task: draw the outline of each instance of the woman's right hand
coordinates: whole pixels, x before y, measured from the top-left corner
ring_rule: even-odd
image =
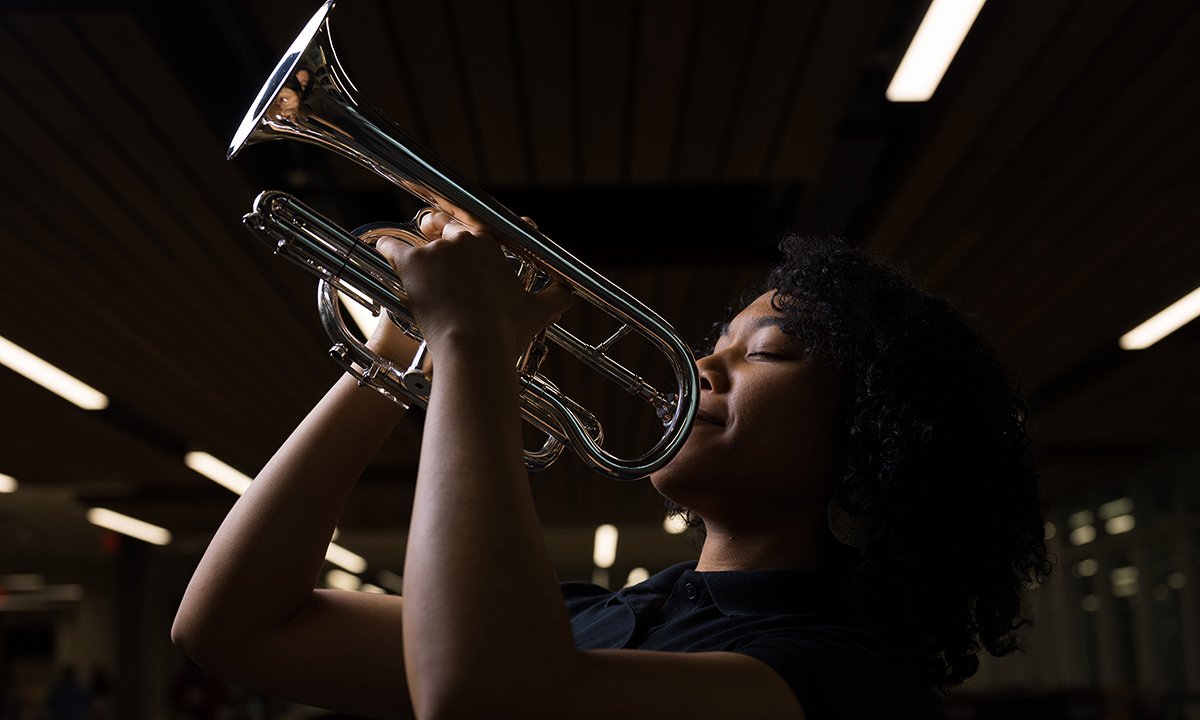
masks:
[[[418,246],[384,235],[379,238],[377,248],[393,266],[409,293],[409,307],[435,357],[434,347],[467,339],[473,346],[472,354],[487,349],[512,350],[514,358],[524,350],[537,332],[557,319],[571,303],[571,291],[553,281],[537,293],[526,292],[499,247],[486,229],[459,222],[443,211],[435,211],[422,216],[420,229],[430,243]]]

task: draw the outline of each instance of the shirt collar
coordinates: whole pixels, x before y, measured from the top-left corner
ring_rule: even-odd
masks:
[[[825,571],[798,569],[770,569],[766,570],[697,572],[695,560],[672,566],[641,583],[624,589],[617,593],[617,598],[633,600],[642,595],[668,596],[679,583],[700,581],[705,585],[716,607],[726,616],[772,614],[804,614],[839,615],[835,578]]]

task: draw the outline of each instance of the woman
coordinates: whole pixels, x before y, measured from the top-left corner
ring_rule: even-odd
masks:
[[[173,627],[174,641],[202,665],[256,691],[378,717],[733,718],[915,717],[937,693],[971,675],[981,646],[996,655],[1010,651],[1021,623],[1019,593],[1048,570],[1022,404],[984,346],[944,304],[919,294],[896,276],[837,243],[788,241],[785,261],[720,330],[711,352],[698,361],[702,385],[700,418],[681,453],[651,480],[705,535],[700,558],[614,595],[593,586],[559,585],[545,552],[522,461],[513,355],[569,305],[569,294],[555,285],[535,296],[521,290],[492,240],[439,214],[425,216],[421,230],[438,241],[417,249],[385,238],[378,247],[398,269],[436,365],[436,380],[427,415],[405,563],[405,598],[313,590],[328,539],[356,479],[401,416],[397,406],[343,377],[296,430],[230,512],[195,573]],[[412,344],[383,322],[370,344],[387,357],[410,358]]]

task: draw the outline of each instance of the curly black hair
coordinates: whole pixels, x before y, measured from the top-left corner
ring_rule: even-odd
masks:
[[[772,270],[764,286],[747,290],[729,318],[766,290],[775,290],[772,305],[786,316],[784,331],[800,339],[809,357],[837,364],[844,378],[838,419],[844,466],[834,485],[837,503],[869,528],[871,539],[860,549],[840,545],[835,563],[851,620],[909,650],[934,699],[976,673],[981,649],[999,657],[1019,648],[1019,631],[1030,622],[1022,606],[1023,591],[1050,573],[1036,470],[1026,429],[1027,407],[1013,380],[1003,371],[989,345],[948,302],[919,291],[914,282],[841,239],[789,236],[780,243],[785,259]],[[702,531],[702,520],[683,510],[688,522]]]

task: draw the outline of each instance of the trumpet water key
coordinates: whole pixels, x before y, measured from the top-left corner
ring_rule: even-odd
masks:
[[[549,466],[568,445],[594,471],[623,481],[645,477],[671,460],[682,445],[692,425],[698,404],[699,380],[693,354],[668,323],[621,288],[594,271],[440,161],[359,96],[338,61],[330,37],[329,16],[335,0],[328,0],[307,24],[268,79],[231,142],[227,156],[232,158],[246,145],[268,140],[292,138],[338,152],[467,225],[484,229],[499,242],[528,290],[535,291],[550,279],[569,287],[577,299],[591,303],[619,322],[619,330],[595,345],[556,325],[548,327],[518,359],[522,418],[548,436],[541,449],[524,454],[531,470]],[[331,353],[364,383],[402,404],[426,406],[436,373],[426,360],[423,341],[412,363],[402,369],[372,352],[349,332],[336,304],[340,294],[388,317],[419,342],[422,334],[413,321],[404,288],[389,264],[372,245],[383,234],[411,243],[427,243],[414,222],[347,231],[286,193],[266,190],[257,197],[244,223],[283,254],[319,277],[319,309],[324,326],[336,343]],[[602,427],[593,414],[559,390],[538,369],[549,345],[557,346],[646,403],[662,422],[663,430],[655,444],[638,457],[622,458],[604,449]],[[609,347],[628,334],[642,337],[660,352],[672,370],[677,386],[664,393],[607,355]]]

